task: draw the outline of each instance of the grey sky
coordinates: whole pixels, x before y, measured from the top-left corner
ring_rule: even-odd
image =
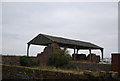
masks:
[[[117,2],[103,2],[105,3],[99,2],[100,3],[94,2],[90,2],[68,3],[42,3],[38,3],[30,2],[32,3],[26,2],[28,3],[23,2],[25,3],[3,3],[2,6],[2,22],[3,28],[2,32],[3,36],[3,40],[2,45],[3,45],[2,50],[2,54],[8,54],[12,55],[16,54],[21,55],[25,55],[26,51],[26,43],[32,39],[34,37],[40,33],[42,33],[50,35],[65,37],[67,38],[80,40],[84,41],[88,41],[101,46],[105,49],[104,51],[105,57],[110,57],[111,53],[114,52],[118,52],[118,7]],[[43,48],[44,47],[38,46],[32,46],[30,50],[30,55],[36,55],[36,53],[41,52]],[[99,54],[101,52],[98,52],[92,51]],[[81,53],[83,52],[78,52]],[[84,52],[87,53],[89,52]]]

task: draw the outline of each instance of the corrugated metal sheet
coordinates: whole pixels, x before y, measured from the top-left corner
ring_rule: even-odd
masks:
[[[112,54],[112,71],[119,72],[120,74],[120,54]]]
[[[52,36],[43,34],[40,34],[34,38],[29,42],[27,43],[29,44],[42,45],[47,45],[54,42],[58,44],[62,47],[74,48],[76,45],[76,48],[81,49],[90,49],[88,48],[97,49],[103,49],[103,48],[99,46],[89,42],[85,42],[76,40],[67,39],[65,38]]]

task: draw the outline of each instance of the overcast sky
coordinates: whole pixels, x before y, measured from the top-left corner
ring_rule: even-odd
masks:
[[[112,52],[118,52],[118,7],[117,2],[80,2],[72,3],[74,2],[68,3],[70,2],[58,3],[43,3],[41,2],[37,3],[31,2],[27,2],[19,3],[15,2],[13,3],[2,3],[2,34],[3,38],[2,45],[2,54],[13,55],[24,55],[26,54],[27,42],[28,42],[33,38],[40,33],[56,36],[63,37],[71,39],[76,39],[78,40],[90,42],[98,45],[104,48],[104,57],[110,57]],[[33,56],[37,55],[38,52],[42,52],[43,48],[42,46],[31,46],[30,51],[30,55]],[[100,54],[100,50],[94,51],[95,50],[91,51],[98,54]],[[79,51],[79,53],[88,53],[88,51]],[[74,52],[70,49],[70,53]]]

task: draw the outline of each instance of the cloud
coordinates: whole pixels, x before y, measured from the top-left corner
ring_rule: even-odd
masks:
[[[60,36],[68,38],[81,40],[85,41],[89,41],[104,47],[105,49],[105,55],[106,57],[110,57],[110,53],[116,51],[117,51],[118,47],[116,46],[118,43],[117,39],[118,34],[117,30],[118,30],[117,26],[118,16],[117,7],[117,3],[97,3],[93,2],[89,3],[90,2],[82,3],[84,2],[78,3],[26,3],[22,2],[24,3],[3,3],[2,7],[3,11],[2,10],[3,16],[2,15],[3,19],[2,18],[3,24],[3,42],[4,40],[3,47],[4,48],[3,53],[6,54],[13,53],[11,46],[13,45],[13,48],[15,48],[14,53],[26,53],[26,43],[38,34],[41,33],[49,34],[51,35]],[[36,55],[39,49],[33,46],[31,49],[31,55]],[[39,48],[42,49],[44,48]]]

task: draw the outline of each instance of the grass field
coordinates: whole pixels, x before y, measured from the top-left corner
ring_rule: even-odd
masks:
[[[120,81],[120,78],[119,77],[115,77],[113,78],[110,74],[110,72],[100,71],[93,72],[91,71],[85,70],[83,71],[69,70],[58,68],[48,66],[34,67],[27,67],[21,66],[11,65],[7,65],[1,64],[0,66],[2,66],[2,73],[3,79],[83,79],[87,80],[86,79],[91,81],[92,80],[98,79],[98,81]]]

